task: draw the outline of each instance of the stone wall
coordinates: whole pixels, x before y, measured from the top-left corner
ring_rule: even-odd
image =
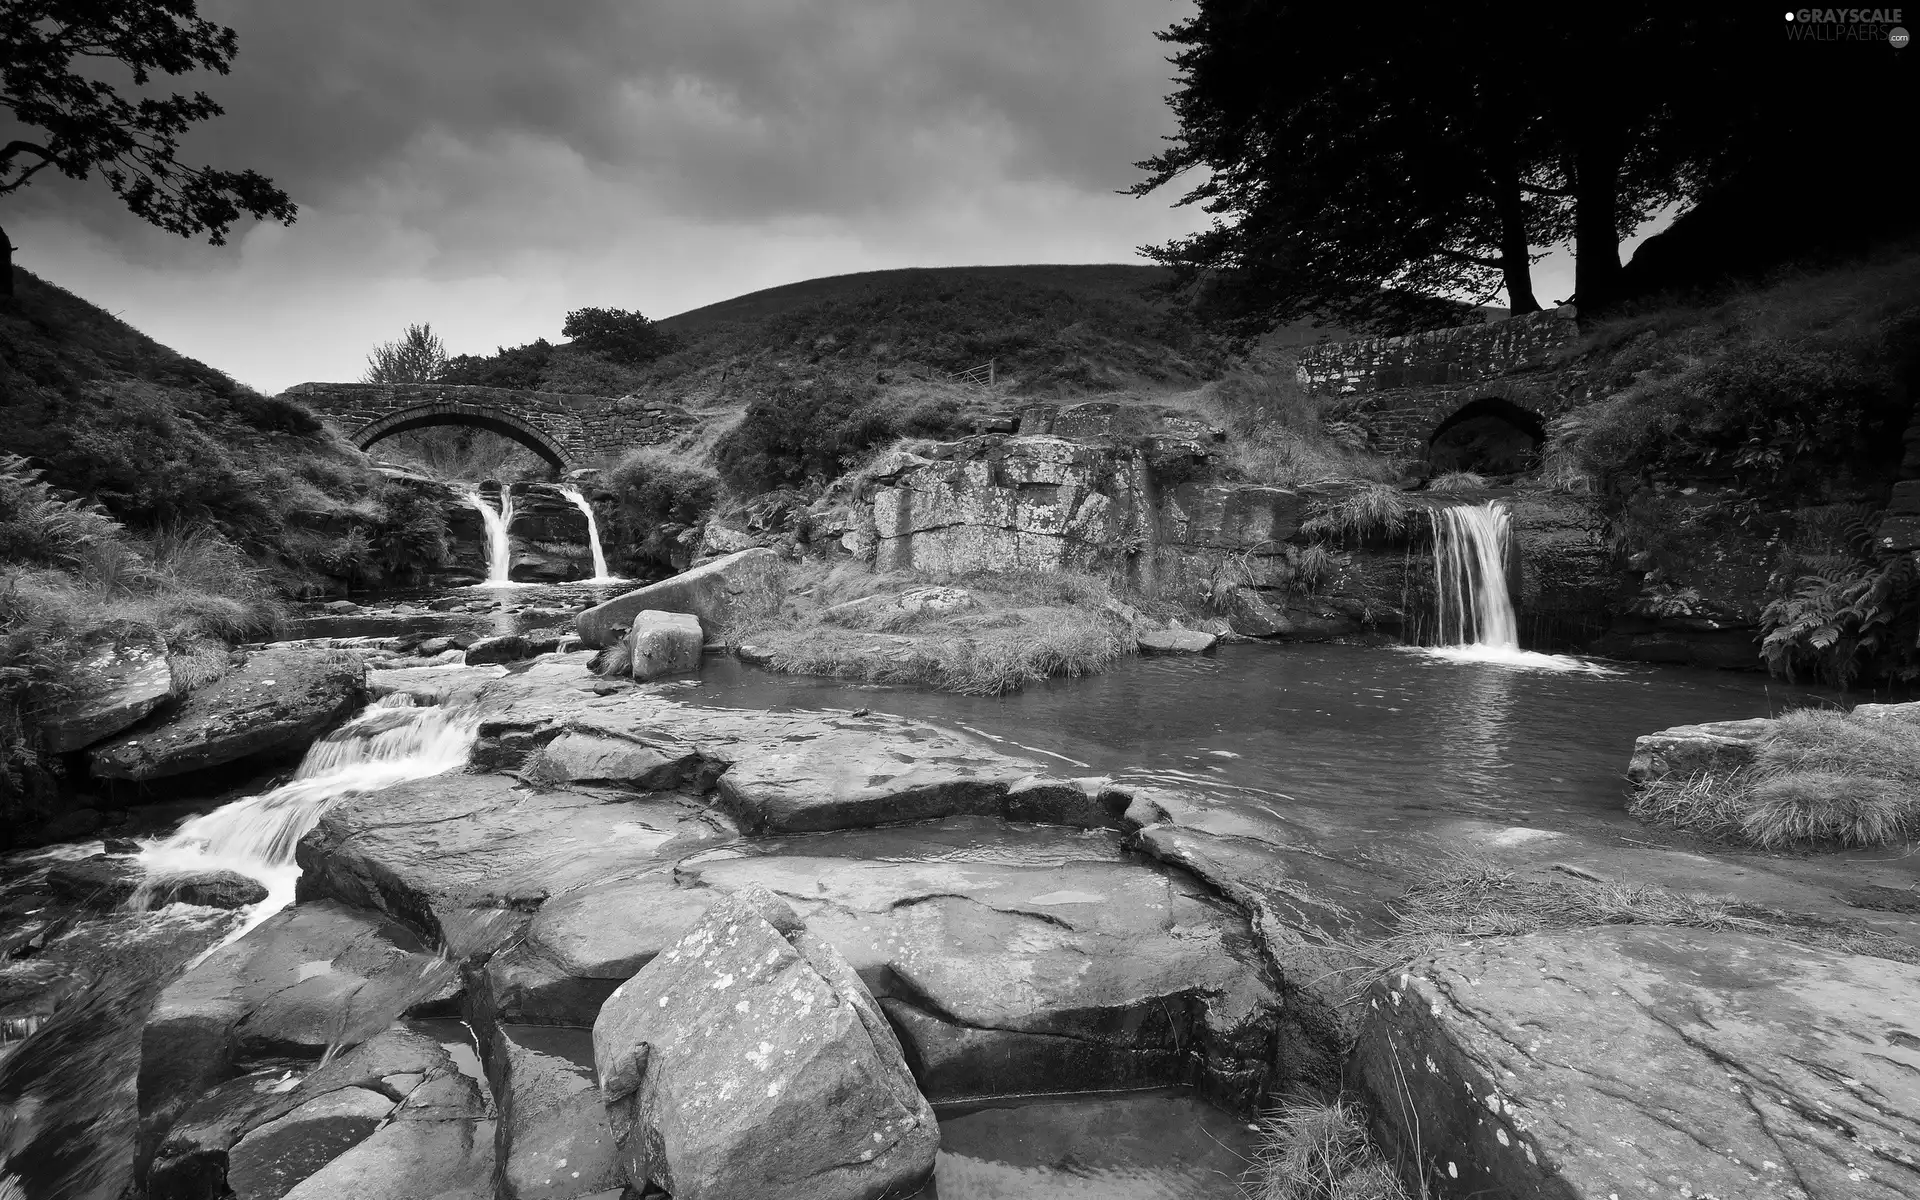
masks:
[[[698,420],[684,409],[668,402],[456,385],[404,384],[305,383],[289,388],[284,397],[303,404],[330,422],[364,450],[400,426],[425,417],[428,424],[472,424],[515,438],[567,470],[631,448],[665,442]]]

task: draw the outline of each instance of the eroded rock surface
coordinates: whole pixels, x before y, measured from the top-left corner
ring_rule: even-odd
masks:
[[[859,1200],[906,1193],[931,1173],[939,1139],[937,1121],[910,1074],[886,1019],[849,965],[780,901],[762,892],[719,897],[694,929],[615,992],[593,1025],[595,1065],[627,1180],[636,1191],[655,1184],[680,1200],[720,1200],[750,1196],[766,1200]]]
[[[355,709],[363,697],[364,673],[357,654],[270,647],[251,654],[246,663],[218,681],[192,693],[155,727],[141,726],[90,751],[92,772],[96,777],[139,781],[187,773],[261,754],[298,752]]]
[[[579,635],[587,646],[601,649],[629,629],[634,616],[645,609],[696,615],[707,629],[724,629],[741,599],[763,593],[778,597],[783,564],[777,553],[763,547],[752,547],[708,562],[670,578],[604,602],[580,613],[577,623]]]
[[[622,1180],[613,1134],[594,1074],[591,1030],[503,1025],[492,1030],[488,1064],[489,1080],[498,1099],[496,1150],[499,1197],[503,1200],[572,1200],[621,1188]]]
[[[1615,1196],[1778,1197],[1800,1200],[1873,1200],[1920,1197],[1920,986],[1920,968],[1882,959],[1828,952],[1741,933],[1635,926],[1479,941],[1445,951],[1375,988],[1352,1069],[1374,1102],[1378,1128],[1389,1154],[1419,1162],[1439,1195],[1611,1200]]]
[[[59,754],[80,749],[126,729],[148,715],[172,695],[172,673],[168,664],[164,639],[152,627],[136,626],[95,641],[69,673],[79,690],[36,723],[48,750]]]

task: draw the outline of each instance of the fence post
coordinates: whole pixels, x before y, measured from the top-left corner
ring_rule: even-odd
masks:
[[[989,365],[989,380],[988,378],[989,387],[993,387],[995,375],[995,366],[996,360],[990,358]]]

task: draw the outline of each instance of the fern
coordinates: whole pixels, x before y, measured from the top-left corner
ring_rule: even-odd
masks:
[[[1844,690],[1863,677],[1909,681],[1920,677],[1920,566],[1911,554],[1882,552],[1876,544],[1875,513],[1862,509],[1842,514],[1837,532],[1849,553],[1806,565],[1791,592],[1770,602],[1762,613],[1762,654],[1770,670],[1791,680],[1803,671]]]

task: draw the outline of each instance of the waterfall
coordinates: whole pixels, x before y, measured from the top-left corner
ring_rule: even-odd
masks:
[[[1508,556],[1512,533],[1508,510],[1496,501],[1474,506],[1461,505],[1432,509],[1438,646],[1426,648],[1425,653],[1457,661],[1483,662],[1545,670],[1608,674],[1608,669],[1572,656],[1525,651],[1519,647],[1517,618],[1508,587]]]
[[[404,781],[428,777],[464,766],[478,726],[478,713],[470,706],[458,708],[402,706],[392,696],[371,706],[309,748],[292,781],[270,791],[232,803],[184,822],[172,836],[147,846],[140,856],[150,878],[183,871],[227,868],[257,879],[269,888],[269,897],[253,912],[249,927],[291,902],[299,869],[294,863],[294,847],[334,803],[347,796],[378,790]],[[135,907],[143,907],[144,896],[135,896]]]
[[[1511,529],[1507,509],[1495,502],[1474,506],[1453,506],[1431,510],[1435,539],[1435,568],[1440,644],[1450,646],[1470,645],[1493,650],[1518,651],[1517,622],[1507,585],[1507,555]]]
[[[480,513],[488,535],[488,575],[486,586],[510,586],[511,545],[508,531],[514,515],[513,498],[510,489],[502,487],[501,508],[496,512],[477,489],[469,490],[465,496],[467,502]]]
[[[621,582],[610,574],[598,531],[596,514],[593,507],[580,490],[572,487],[562,487],[558,490],[583,513],[586,520],[590,546],[594,565],[594,576],[586,582],[599,584]]]

